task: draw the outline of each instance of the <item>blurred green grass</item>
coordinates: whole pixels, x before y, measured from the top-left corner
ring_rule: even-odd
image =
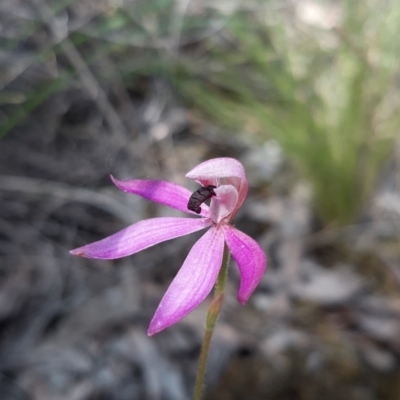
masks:
[[[382,168],[389,159],[400,128],[398,75],[400,20],[399,16],[400,2],[380,2],[341,1],[342,22],[328,30],[313,28],[276,14],[266,23],[264,14],[249,12],[238,13],[226,26],[227,45],[213,47],[203,59],[181,63],[179,84],[181,90],[195,105],[216,121],[228,127],[253,134],[255,142],[270,137],[276,138],[299,171],[312,183],[316,208],[325,224],[340,226],[354,222],[360,215],[371,196]]]
[[[324,20],[311,24],[298,19],[295,9],[272,0],[255,3],[245,8],[234,7],[229,11],[205,7],[199,11],[182,8],[173,0],[138,2],[133,9],[123,6],[101,9],[79,29],[69,32],[67,38],[79,52],[102,86],[112,83],[113,77],[106,74],[100,66],[105,57],[112,62],[127,89],[134,88],[140,77],[162,74],[169,79],[186,101],[206,119],[226,128],[228,141],[231,134],[246,135],[256,144],[275,137],[300,174],[312,184],[316,209],[324,225],[343,226],[357,220],[370,200],[382,169],[390,158],[400,126],[399,105],[400,3],[393,0],[385,2],[350,0],[315,3],[316,10],[323,10],[322,19],[330,20],[332,9],[338,13],[338,19],[327,28]],[[58,43],[46,43],[32,60],[37,64],[53,54],[58,60],[58,76],[23,94],[21,103],[14,106],[0,124],[0,136],[4,135],[21,122],[52,93],[77,83],[77,71],[62,59],[63,47]],[[36,21],[21,33],[21,42],[77,2],[56,2],[46,11],[47,21]],[[9,52],[18,45],[18,40],[12,40],[5,46]],[[2,103],[7,103],[7,90],[1,96]]]

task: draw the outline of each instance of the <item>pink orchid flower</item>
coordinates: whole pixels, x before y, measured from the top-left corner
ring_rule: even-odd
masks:
[[[70,251],[75,255],[89,258],[104,259],[115,259],[131,255],[161,242],[204,229],[209,228],[207,232],[195,243],[179,271],[161,301],[149,326],[148,335],[152,335],[178,322],[200,304],[211,291],[216,281],[222,262],[225,242],[239,268],[241,278],[238,299],[241,304],[245,304],[260,281],[266,268],[266,257],[260,246],[250,237],[233,227],[230,223],[245,199],[248,189],[248,182],[242,164],[233,158],[217,158],[203,162],[188,173],[186,177],[197,181],[202,187],[213,186],[210,207],[201,202],[201,210],[196,210],[202,218],[180,218],[166,217],[147,219],[130,226],[104,239]],[[171,182],[152,180],[132,180],[120,181],[111,177],[115,185],[121,190],[141,196],[149,200],[186,212],[194,214],[187,206],[192,194],[188,189]]]

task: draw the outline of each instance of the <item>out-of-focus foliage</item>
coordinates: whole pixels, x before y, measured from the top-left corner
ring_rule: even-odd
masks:
[[[167,0],[129,0],[117,2],[106,0],[82,2],[75,0],[28,0],[20,2],[6,0],[0,3],[0,138],[19,124],[52,94],[63,89],[75,87],[78,82],[96,97],[100,86],[122,85],[126,89],[136,91],[143,77],[170,73],[177,61],[179,48],[201,41],[223,28],[228,17],[212,6]],[[239,2],[233,1],[232,6],[228,6],[228,16]]]
[[[247,307],[241,307],[234,298],[240,281],[235,267],[231,268],[224,312],[213,340],[207,383],[210,399],[233,398],[332,400],[398,400],[400,396],[400,311],[399,180],[400,150],[378,182],[380,187],[371,195],[375,180],[391,154],[397,129],[399,1],[259,0],[0,0],[0,291],[0,400],[140,399],[145,398],[188,399],[192,390],[207,303],[179,324],[149,340],[144,332],[156,308],[196,237],[181,237],[119,261],[98,261],[70,256],[68,250],[108,236],[141,219],[172,215],[166,207],[153,208],[149,202],[115,189],[108,174],[120,178],[166,179],[188,186],[185,174],[200,161],[215,156],[232,156],[244,161],[252,187],[235,224],[257,240],[269,256],[269,269]],[[326,224],[343,224],[357,219],[356,225],[317,230],[305,177],[313,184],[315,203]],[[357,217],[370,197],[374,200],[361,224]]]
[[[169,0],[112,2],[104,0],[92,4],[91,8],[83,7],[76,1],[51,2],[34,0],[24,9],[25,15],[21,19],[17,4],[7,0],[1,8],[2,20],[8,22],[2,31],[2,57],[4,61],[0,76],[1,97],[0,136],[10,131],[55,91],[82,83],[95,98],[101,88],[117,84],[134,92],[140,89],[142,78],[163,74],[194,107],[216,123],[247,135],[256,142],[275,137],[302,175],[312,184],[316,208],[325,225],[345,225],[357,219],[369,200],[377,178],[389,156],[399,129],[399,69],[400,5],[397,0],[379,1],[346,0],[325,2],[307,1],[292,3],[272,0],[256,2],[245,5],[236,1],[209,4]],[[22,88],[13,86],[13,78],[25,73],[27,84]],[[38,65],[43,76],[31,87],[29,78],[37,73]],[[20,46],[27,41],[31,47],[28,52]],[[103,101],[106,115],[107,104]]]
[[[384,2],[344,0],[340,2],[311,3],[295,8],[295,15],[284,8],[277,10],[278,3],[269,2],[260,8],[237,13],[229,22],[220,41],[201,57],[187,60],[180,66],[180,88],[195,104],[220,123],[256,134],[254,139],[276,138],[301,172],[313,185],[316,206],[325,224],[348,224],[356,219],[369,199],[377,178],[389,156],[400,128],[399,106],[400,48],[398,39],[400,35],[400,3],[395,1]]]

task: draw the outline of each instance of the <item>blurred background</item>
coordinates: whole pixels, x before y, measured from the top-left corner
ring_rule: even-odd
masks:
[[[249,195],[234,224],[257,240],[269,256],[268,272],[245,308],[236,302],[239,274],[232,264],[224,307],[215,335],[209,361],[206,400],[338,400],[394,400],[400,398],[400,4],[398,0],[251,0],[0,0],[0,396],[1,400],[183,400],[191,398],[207,302],[178,324],[149,339],[146,328],[162,296],[199,234],[193,234],[162,244],[122,260],[108,261],[88,260],[70,256],[68,250],[109,235],[141,219],[157,216],[173,216],[181,214],[120,191],[110,182],[109,173],[120,179],[143,178],[171,180],[196,191],[196,186],[183,175],[205,158],[233,156],[245,165],[250,183]]]

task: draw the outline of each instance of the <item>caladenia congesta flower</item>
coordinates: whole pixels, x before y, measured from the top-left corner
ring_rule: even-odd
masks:
[[[239,161],[231,158],[216,158],[200,163],[185,176],[196,181],[202,186],[210,189],[203,198],[200,192],[192,194],[188,189],[171,182],[155,180],[132,180],[120,181],[112,177],[114,184],[123,191],[135,194],[147,199],[195,215],[199,214],[200,218],[185,218],[163,217],[144,220],[128,227],[117,233],[97,242],[72,250],[72,254],[83,257],[101,259],[115,259],[131,255],[161,242],[207,228],[207,232],[194,244],[182,266],[161,301],[149,326],[148,334],[152,336],[182,319],[203,301],[211,291],[216,281],[222,264],[225,242],[239,268],[241,278],[238,299],[241,304],[246,303],[260,281],[266,267],[266,256],[257,242],[230,224],[245,199],[248,189],[248,183],[243,166]],[[188,209],[189,199],[192,203],[195,196],[195,206],[201,207],[196,212]],[[211,198],[209,207],[201,201],[207,197]]]

